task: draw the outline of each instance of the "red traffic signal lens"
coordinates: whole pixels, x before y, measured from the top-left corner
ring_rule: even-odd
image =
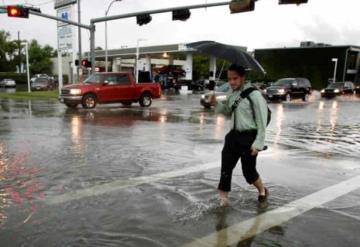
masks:
[[[9,13],[11,16],[19,16],[20,15],[20,11],[16,8],[10,8]]]
[[[7,6],[7,12],[9,17],[27,18],[28,18],[29,14],[29,10],[26,8],[21,7],[17,6]]]
[[[91,67],[91,62],[87,59],[83,59],[81,62],[81,64],[82,66],[87,68],[90,67]]]

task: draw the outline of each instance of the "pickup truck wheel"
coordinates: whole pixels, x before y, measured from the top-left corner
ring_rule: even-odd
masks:
[[[141,107],[150,107],[152,103],[152,98],[150,94],[148,93],[146,93],[142,95],[139,102]]]
[[[87,109],[91,109],[95,108],[97,103],[96,98],[96,96],[92,94],[88,94],[84,96],[82,100],[82,104],[83,108]]]
[[[76,108],[78,104],[65,103],[65,104],[68,108],[72,108],[72,109]]]

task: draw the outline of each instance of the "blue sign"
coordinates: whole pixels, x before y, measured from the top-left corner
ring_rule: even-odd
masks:
[[[61,19],[65,20],[69,20],[69,12],[65,12],[61,13]]]

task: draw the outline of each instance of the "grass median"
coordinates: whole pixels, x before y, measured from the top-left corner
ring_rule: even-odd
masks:
[[[12,93],[0,92],[0,99],[5,99],[24,100],[54,100],[58,99],[58,95],[59,95],[57,90],[53,90],[55,91],[43,91],[29,92],[18,92]]]

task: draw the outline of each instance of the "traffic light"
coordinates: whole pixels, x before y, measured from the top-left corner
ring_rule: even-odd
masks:
[[[29,16],[29,9],[21,6],[7,6],[7,13],[9,17],[26,18],[30,17]]]
[[[185,21],[190,18],[191,14],[190,10],[188,9],[182,9],[180,10],[174,10],[172,15],[172,19],[175,21],[176,20]]]
[[[148,14],[144,14],[142,15],[138,15],[137,18],[137,24],[141,26],[149,23],[150,21],[151,23],[152,17]]]
[[[83,59],[81,62],[81,65],[84,67],[88,68],[92,66],[91,62],[87,59]]]
[[[296,4],[298,5],[308,3],[308,0],[279,0],[279,4]]]
[[[246,12],[250,11],[254,11],[255,7],[255,1],[257,0],[232,0],[229,5],[231,12],[231,14],[236,13]]]
[[[79,66],[79,60],[77,58],[75,61],[75,66]]]

